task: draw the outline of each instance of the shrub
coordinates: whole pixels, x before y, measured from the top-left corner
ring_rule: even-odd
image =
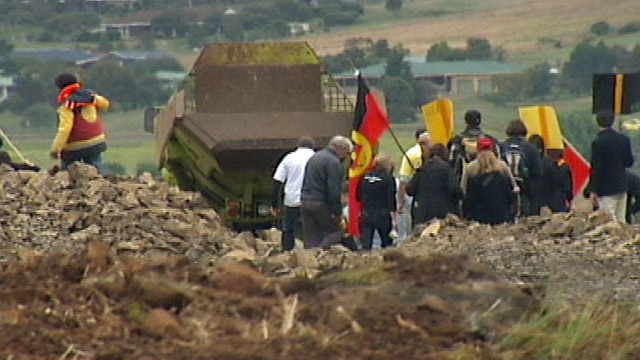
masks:
[[[633,22],[629,22],[620,28],[618,31],[619,34],[626,34],[640,32],[640,21],[631,21]]]
[[[612,31],[612,28],[610,24],[605,21],[600,21],[593,24],[592,24],[590,29],[591,33],[598,36],[602,36],[608,34]]]

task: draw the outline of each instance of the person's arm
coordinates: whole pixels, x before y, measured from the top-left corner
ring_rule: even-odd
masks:
[[[101,95],[97,94],[94,94],[94,99],[96,108],[101,111],[107,111],[109,108],[110,104],[109,100],[105,97]]]
[[[342,203],[341,198],[344,179],[344,170],[342,164],[336,160],[336,164],[327,164],[327,193],[326,195],[327,203],[333,215],[337,216],[341,216],[342,212]]]
[[[58,130],[56,136],[53,141],[51,151],[51,156],[58,158],[60,154],[66,145],[72,129],[73,128],[74,116],[73,111],[61,105],[58,109]]]
[[[632,166],[634,162],[634,159],[632,150],[629,137],[625,137],[625,150],[626,148],[625,160],[624,165],[628,168]]]
[[[418,188],[419,179],[420,175],[420,171],[417,171],[411,178],[406,185],[405,191],[406,190],[406,195],[414,196],[417,194]]]
[[[281,201],[283,182],[274,179],[272,190],[271,205],[271,207],[270,211],[272,215],[276,215],[281,205]]]

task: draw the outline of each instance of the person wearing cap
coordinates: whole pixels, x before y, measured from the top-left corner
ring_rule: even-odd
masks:
[[[517,195],[514,189],[514,182],[510,174],[508,166],[497,157],[494,152],[494,142],[488,138],[481,138],[478,142],[478,152],[477,157],[465,170],[465,195],[463,201],[463,216],[468,220],[494,225],[514,221],[514,206],[517,200]]]
[[[424,164],[416,173],[412,178],[407,185],[407,193],[413,197],[413,226],[423,223],[435,218],[443,218],[448,214],[453,214],[460,215],[459,206],[459,202],[462,197],[462,192],[459,185],[456,180],[454,172],[447,162],[447,150],[444,144],[434,144],[429,150],[427,159]]]
[[[460,182],[460,186],[463,192],[466,193],[468,180],[471,177],[480,173],[480,165],[477,158],[464,167]],[[497,144],[491,137],[480,137],[477,143],[477,153],[485,151],[491,151],[495,155]],[[510,177],[515,192],[519,192],[515,179],[511,173],[508,165],[501,159],[497,158],[497,165],[502,173]]]
[[[82,162],[95,166],[100,172],[102,164],[102,154],[107,148],[102,112],[109,108],[109,102],[107,98],[83,87],[76,75],[68,73],[62,73],[55,78],[54,83],[59,90],[57,111],[58,117],[58,130],[52,145],[50,156],[55,159],[60,159],[60,166],[63,171],[74,162]]]

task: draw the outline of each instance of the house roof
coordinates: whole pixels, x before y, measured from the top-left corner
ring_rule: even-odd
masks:
[[[502,74],[513,74],[522,72],[527,68],[524,66],[494,61],[434,61],[430,62],[422,61],[408,61],[411,66],[411,71],[414,76],[431,76],[454,75]],[[386,63],[382,63],[359,69],[364,77],[380,77],[385,74]],[[336,78],[350,78],[355,76],[352,71],[347,71],[333,75]]]
[[[112,51],[107,55],[112,55],[118,57],[122,59],[135,60],[145,60],[167,58],[172,58],[173,56],[169,53],[157,51],[143,51],[128,50],[124,51]]]
[[[11,52],[11,56],[35,58],[43,62],[61,61],[67,63],[75,63],[84,62],[96,58],[97,55],[87,50],[81,50],[65,48],[50,48],[48,49],[16,49]]]

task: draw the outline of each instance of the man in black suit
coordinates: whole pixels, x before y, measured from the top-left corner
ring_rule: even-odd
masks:
[[[589,186],[591,200],[594,205],[611,213],[617,221],[625,222],[627,199],[627,188],[626,169],[633,165],[634,160],[629,137],[616,131],[612,127],[615,117],[612,111],[603,111],[596,114],[596,121],[601,130],[591,144],[591,161],[592,171]]]

